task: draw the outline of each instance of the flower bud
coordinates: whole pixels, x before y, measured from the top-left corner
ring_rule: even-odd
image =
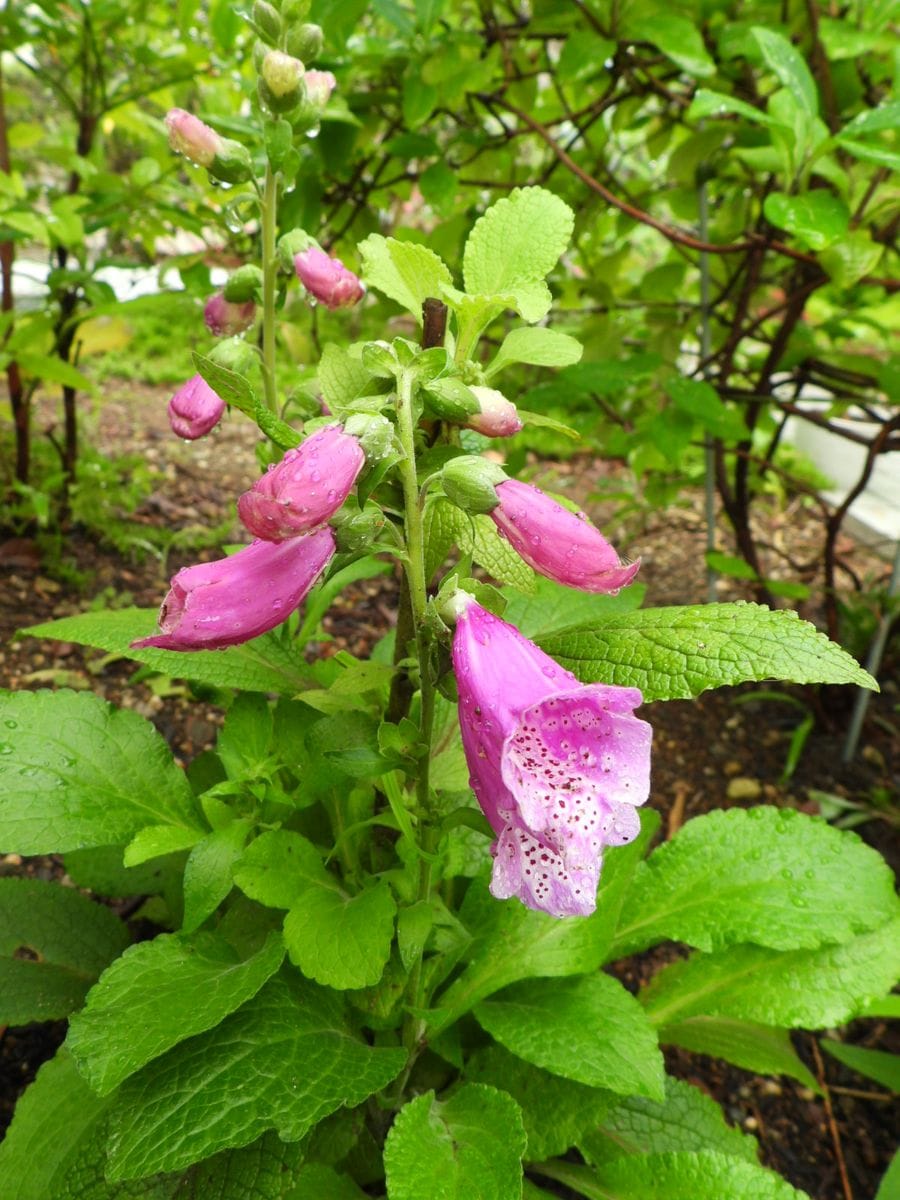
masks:
[[[168,406],[168,413],[171,429],[178,436],[191,441],[206,435],[220,421],[225,409],[225,403],[200,375],[196,374],[173,395]]]
[[[213,335],[230,337],[246,330],[252,325],[255,317],[255,305],[252,300],[242,303],[230,303],[220,291],[209,298],[204,308],[204,320],[207,327]]]
[[[458,378],[437,378],[423,387],[422,396],[429,412],[440,419],[460,424],[469,424],[472,417],[479,413],[478,402],[472,391]]]
[[[487,387],[475,386],[470,389],[479,406],[479,410],[465,421],[467,426],[489,437],[509,437],[521,431],[523,425],[518,416],[515,405],[504,397],[500,391]]]
[[[310,23],[293,24],[287,33],[286,46],[289,53],[305,61],[311,61],[318,57],[322,50],[324,42],[324,37],[322,29],[319,25]]]
[[[495,486],[509,479],[502,467],[478,456],[463,455],[453,459],[444,465],[441,474],[441,481],[445,493],[452,503],[469,513],[478,514],[490,513],[500,502]]]
[[[297,449],[288,450],[280,463],[271,467],[238,501],[238,513],[246,528],[257,537],[275,542],[310,532],[321,527],[336,513],[348,496],[366,459],[358,440],[344,432],[340,426],[332,424],[308,437]]]
[[[252,12],[253,23],[260,35],[271,45],[278,45],[282,32],[282,20],[276,8],[265,0],[255,0]]]
[[[333,310],[354,305],[364,296],[366,290],[358,277],[344,266],[341,260],[331,257],[316,247],[311,246],[304,251],[295,255],[294,264],[297,275],[311,296]]]
[[[209,169],[224,145],[224,140],[209,126],[191,114],[179,108],[172,108],[166,115],[165,122],[168,133],[169,144],[172,150],[183,155],[192,162]]]
[[[212,349],[208,355],[209,359],[218,365],[242,376],[246,376],[256,361],[256,354],[247,341],[240,337],[231,337],[218,342]]]
[[[295,273],[295,257],[309,248],[318,246],[314,239],[302,229],[294,229],[285,234],[277,242],[277,254],[280,266],[288,273]]]
[[[307,100],[319,114],[326,107],[337,81],[333,73],[329,71],[312,70],[307,72],[304,77],[304,87]]]
[[[288,54],[284,54],[283,50],[270,50],[263,60],[262,75],[266,85],[276,100],[287,101],[289,97],[294,104],[300,97],[300,81],[304,75],[304,66],[301,61]]]
[[[368,547],[378,538],[386,523],[386,519],[380,508],[374,504],[367,504],[364,510],[353,512],[343,508],[332,518],[331,526],[335,534],[338,550],[342,552],[358,552]]]
[[[220,148],[213,162],[209,168],[210,174],[216,179],[230,183],[239,183],[250,179],[252,175],[252,161],[248,150],[240,143],[231,139],[222,139]]]
[[[255,299],[257,292],[261,289],[263,281],[263,273],[258,267],[252,264],[246,264],[233,272],[224,286],[222,294],[227,302],[241,304]]]

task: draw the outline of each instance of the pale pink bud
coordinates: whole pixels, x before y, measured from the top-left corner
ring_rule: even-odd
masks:
[[[632,714],[643,698],[638,689],[596,684],[585,686],[509,624],[485,610],[464,592],[454,597],[457,620],[452,653],[459,694],[459,716],[463,745],[475,795],[496,835],[491,891],[499,900],[514,896],[528,907],[558,917],[593,913],[604,848],[632,842],[640,830],[639,807],[649,795],[651,728]]]
[[[255,303],[251,300],[240,303],[231,302],[226,300],[223,293],[217,292],[208,299],[204,308],[204,320],[207,327],[214,336],[230,337],[245,331],[253,324],[255,317]]]
[[[200,375],[196,374],[173,395],[168,406],[168,414],[171,427],[177,436],[190,440],[194,440],[207,434],[220,420],[225,409],[225,403]]]
[[[241,644],[264,633],[282,623],[302,602],[336,551],[333,530],[325,528],[307,537],[299,537],[277,544],[258,540],[229,557],[183,569],[175,575],[160,611],[159,624],[162,633],[130,643],[135,648],[153,647],[177,651],[210,650]]]
[[[337,82],[333,73],[329,71],[311,70],[304,75],[304,83],[307,99],[312,104],[318,108],[324,109],[328,102]]]
[[[295,269],[298,277],[311,296],[331,309],[349,307],[357,303],[365,293],[365,288],[357,276],[346,268],[339,259],[333,258],[318,248],[311,246],[294,256]]]
[[[633,580],[639,569],[640,560],[628,565],[623,564],[612,546],[584,515],[572,513],[537,487],[510,479],[496,485],[496,494],[500,502],[489,514],[499,530],[524,560],[541,574],[562,584],[590,592],[614,594]]]
[[[339,425],[331,425],[313,434],[296,449],[288,450],[280,463],[272,466],[238,501],[238,513],[245,526],[254,536],[271,541],[279,541],[319,528],[335,514],[347,498],[366,459],[358,440],[344,432]]]
[[[193,115],[179,108],[173,108],[166,115],[165,122],[167,127],[170,147],[176,152],[182,154],[197,165],[209,168],[223,148],[223,139],[210,127]]]
[[[270,50],[264,57],[261,74],[273,96],[280,99],[297,94],[300,82],[304,75],[304,64],[298,59],[279,50]]]
[[[519,432],[523,427],[514,404],[510,401],[498,390],[481,386],[474,386],[469,389],[479,403],[480,411],[469,416],[466,425],[488,437],[509,437]]]

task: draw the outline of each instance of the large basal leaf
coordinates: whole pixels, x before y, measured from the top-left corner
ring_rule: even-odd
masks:
[[[408,1057],[401,1048],[371,1047],[357,1038],[347,1025],[339,998],[318,986],[277,976],[246,1004],[216,1028],[183,1042],[124,1082],[118,1091],[110,1144],[109,1177],[116,1180],[136,1178],[155,1171],[176,1171],[222,1150],[246,1145],[272,1127],[287,1142],[299,1139],[320,1120],[343,1105],[354,1106],[392,1081]]]
[[[788,1075],[814,1091],[820,1090],[816,1080],[795,1051],[787,1030],[752,1022],[723,1017],[698,1016],[668,1025],[660,1033],[661,1042],[722,1059],[746,1070],[763,1075]]]
[[[848,653],[790,610],[771,610],[759,604],[733,603],[647,609],[607,619],[602,625],[568,629],[540,639],[540,646],[584,682],[596,682],[640,688],[646,701],[694,698],[706,689],[771,678],[806,683],[855,684],[877,690],[877,683]]]
[[[408,311],[422,324],[422,307],[426,298],[440,298],[442,283],[452,285],[451,273],[440,257],[424,245],[408,242],[402,242],[371,233],[359,246],[363,267],[363,277],[366,284],[384,293]]]
[[[109,1115],[116,1102],[115,1097],[98,1098],[79,1075],[68,1055],[63,1051],[43,1066],[20,1102],[5,1140],[0,1145],[0,1192],[5,1200],[283,1200],[298,1177],[303,1155],[301,1144],[286,1144],[271,1132],[244,1148],[225,1151],[183,1172],[153,1176],[132,1182],[108,1182],[105,1177]]]
[[[559,1077],[520,1059],[496,1043],[476,1053],[466,1064],[466,1078],[471,1081],[485,1083],[508,1092],[520,1106],[527,1139],[526,1157],[530,1161],[541,1161],[564,1153],[577,1142],[586,1131],[597,1125],[617,1099],[612,1093]]]
[[[737,946],[715,955],[694,954],[690,959],[674,963],[659,973],[640,997],[652,1022],[659,1028],[699,1015],[723,1016],[775,1026],[817,1028],[836,1026],[854,1018],[867,1001],[892,987],[900,974],[900,917],[877,930],[841,945],[809,950],[777,952],[751,945]]]
[[[589,1200],[810,1200],[806,1193],[796,1190],[782,1177],[743,1159],[714,1150],[701,1150],[622,1157],[592,1170],[562,1163],[552,1171],[552,1177],[568,1184]]]
[[[470,885],[459,917],[474,936],[465,953],[468,966],[438,999],[430,1024],[433,1033],[446,1028],[485,997],[523,978],[576,975],[594,970],[606,960],[621,905],[633,872],[660,822],[657,814],[648,808],[641,813],[642,834],[629,845],[610,851],[606,856],[594,914],[586,918],[561,920],[527,908],[516,901],[499,902],[490,895],[485,880],[475,879]]]
[[[621,1093],[663,1098],[663,1062],[655,1034],[635,998],[616,980],[603,973],[574,978],[530,980],[516,984],[474,1008],[476,1019],[493,1037],[515,1055],[564,1078]]]
[[[29,854],[42,854],[126,843],[139,829],[154,823],[202,829],[183,770],[177,767],[167,746],[150,722],[132,711],[119,710],[92,695],[65,691],[0,693],[0,850]]]
[[[511,193],[491,206],[474,225],[465,245],[463,267],[466,291],[475,294],[499,294],[543,279],[552,269],[568,245],[574,226],[574,216],[571,209],[557,196],[539,187],[515,188]]]
[[[438,1101],[432,1091],[415,1098],[400,1110],[388,1135],[384,1155],[389,1200],[423,1200],[424,1196],[442,1200],[520,1200],[522,1193],[522,1157],[527,1142],[518,1106],[508,1094],[483,1084],[465,1084],[446,1101]]]
[[[630,955],[665,939],[681,941],[704,951],[716,950],[746,941],[780,950],[812,948],[828,943],[840,943],[883,924],[899,911],[892,874],[882,856],[850,832],[842,832],[822,821],[786,808],[760,807],[749,810],[715,811],[687,822],[672,840],[657,848],[637,869],[614,947],[614,955]]]
[[[578,1147],[587,1161],[595,1165],[605,1164],[623,1156],[691,1150],[714,1150],[755,1163],[759,1155],[755,1139],[728,1125],[716,1101],[687,1082],[666,1075],[664,1100],[660,1102],[637,1096],[623,1099],[602,1116],[598,1124],[579,1139]]]
[[[0,1024],[16,1025],[65,1017],[80,1006],[89,988],[108,964],[127,947],[129,939],[125,925],[107,908],[68,888],[41,880],[0,877]]]
[[[111,653],[138,661],[170,677],[190,679],[216,687],[292,695],[310,685],[312,678],[302,656],[276,633],[267,633],[246,643],[221,650],[181,652],[151,648],[131,649],[130,642],[156,632],[157,611],[149,609],[127,608],[112,611],[90,612],[30,627],[20,633],[28,636],[55,639],[93,646]]]
[[[200,933],[191,938],[166,934],[132,947],[106,971],[89,995],[86,1007],[71,1020],[66,1044],[84,1077],[98,1094],[106,1095],[124,1079],[183,1040],[213,1027],[255,995],[281,964],[285,952],[280,935],[272,932],[261,949],[245,960],[221,937],[211,933]]]

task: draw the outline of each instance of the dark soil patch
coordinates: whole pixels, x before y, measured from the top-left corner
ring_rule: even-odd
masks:
[[[782,778],[792,733],[803,713],[787,703],[740,700],[751,688],[711,691],[695,702],[656,704],[646,711],[656,731],[652,803],[663,815],[663,832],[671,835],[686,819],[718,807],[770,803],[819,812],[816,790],[862,804],[868,817],[858,832],[900,867],[896,830],[883,807],[886,797],[897,797],[900,738],[896,649],[882,668],[882,694],[873,698],[855,762],[841,764],[841,745],[853,696],[850,689],[787,689],[816,715],[816,725],[791,779]],[[82,646],[29,638],[10,641],[17,629],[84,610],[96,596],[109,603],[125,592],[131,605],[158,606],[174,570],[199,558],[218,557],[219,549],[173,551],[165,565],[151,556],[125,555],[105,549],[95,534],[74,527],[65,542],[66,560],[84,582],[80,590],[51,577],[32,538],[0,540],[0,687],[85,687],[152,720],[185,763],[214,741],[222,710],[197,698],[177,682],[133,681],[138,665]],[[821,1097],[788,1079],[763,1079],[710,1058],[670,1051],[669,1069],[710,1092],[722,1105],[728,1118],[759,1137],[763,1160],[817,1200],[845,1200],[835,1146],[839,1142],[856,1200],[871,1198],[893,1152],[896,1110],[878,1088],[826,1056],[821,1068],[811,1053],[812,1037],[801,1033],[795,1043],[812,1071],[830,1089],[833,1123]],[[165,415],[165,394],[124,384],[110,390],[92,425],[91,437],[108,455],[139,452],[160,475],[157,488],[133,516],[138,523],[180,529],[218,525],[234,514],[234,499],[258,474],[251,429],[234,418],[211,438],[185,446],[171,437]],[[705,597],[700,497],[689,497],[684,507],[654,517],[653,524],[616,528],[615,508],[605,504],[589,506],[612,537],[642,555],[649,604],[697,603]],[[340,599],[328,616],[329,632],[352,652],[363,653],[395,617],[396,585],[391,578],[361,585]],[[0,1042],[0,1129],[9,1121],[15,1100],[64,1036],[64,1022],[5,1031]],[[818,536],[815,525],[798,509],[788,521],[773,513],[770,540],[790,556],[802,557]],[[557,487],[584,498],[604,482],[599,466],[578,461],[553,471]],[[848,540],[842,548],[859,576],[886,579],[888,566]],[[0,872],[63,876],[54,859],[22,860],[12,854],[0,860]],[[857,1022],[845,1036],[865,1046],[892,1049],[883,1021]],[[643,967],[638,959],[620,972],[627,984],[637,986]],[[727,581],[720,586],[723,600],[741,597],[741,586]]]

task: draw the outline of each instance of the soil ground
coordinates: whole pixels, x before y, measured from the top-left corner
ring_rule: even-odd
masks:
[[[858,832],[899,867],[896,826],[873,798],[897,797],[900,766],[900,691],[896,639],[881,672],[882,693],[872,700],[856,760],[841,764],[841,746],[853,696],[850,689],[787,689],[816,715],[816,724],[791,779],[782,779],[791,735],[803,713],[787,702],[742,700],[748,688],[708,692],[697,701],[656,704],[645,711],[655,730],[652,803],[663,813],[663,831],[670,835],[687,819],[716,807],[770,803],[818,813],[817,790],[863,804],[869,816]],[[138,665],[77,645],[26,638],[10,641],[19,628],[86,609],[96,597],[107,603],[128,592],[127,603],[155,607],[176,568],[216,552],[170,554],[168,562],[109,551],[94,534],[74,528],[66,542],[65,555],[80,577],[78,587],[53,577],[31,537],[0,538],[0,686],[8,688],[58,686],[88,688],[153,720],[184,763],[212,743],[222,711],[195,699],[176,683],[162,689],[151,680],[132,682]],[[729,1120],[758,1136],[763,1160],[817,1200],[870,1200],[893,1152],[898,1109],[884,1090],[818,1052],[812,1035],[797,1034],[794,1044],[825,1090],[821,1096],[787,1078],[761,1078],[712,1059],[677,1051],[668,1053],[670,1070],[710,1092],[722,1105]],[[88,436],[106,455],[139,452],[160,475],[157,487],[132,517],[140,523],[178,528],[218,524],[234,512],[233,500],[258,474],[250,429],[234,418],[209,438],[187,445],[172,438],[165,415],[166,394],[135,384],[109,386]],[[701,500],[697,495],[675,509],[616,529],[614,508],[588,503],[589,510],[614,540],[642,557],[648,604],[700,603],[705,597]],[[8,1122],[17,1096],[64,1037],[65,1023],[6,1030],[0,1043],[0,1129]],[[345,595],[328,616],[329,633],[359,654],[394,618],[396,589],[390,581],[364,584]],[[797,509],[767,514],[766,539],[795,558],[805,558],[817,539],[816,525]],[[551,470],[550,484],[581,499],[596,493],[602,469],[585,459]],[[846,538],[840,549],[848,569],[871,581],[886,580],[889,566]],[[899,1050],[884,1021],[860,1021],[838,1035],[863,1046]],[[0,858],[0,874],[23,873],[59,878],[63,868],[53,860]],[[648,965],[635,959],[620,973],[628,986],[636,987]],[[740,584],[724,581],[720,598],[741,598]]]

